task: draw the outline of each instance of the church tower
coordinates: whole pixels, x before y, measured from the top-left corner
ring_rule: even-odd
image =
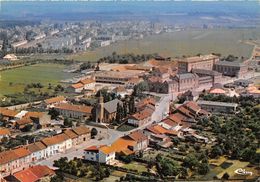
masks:
[[[104,120],[104,99],[101,93],[100,92],[99,102],[96,112],[96,122],[98,122],[102,123]]]

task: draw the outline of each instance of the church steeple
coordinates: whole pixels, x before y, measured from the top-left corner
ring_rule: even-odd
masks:
[[[100,93],[98,106],[96,110],[96,122],[100,122],[101,123],[103,122],[104,114],[104,99],[101,92]]]

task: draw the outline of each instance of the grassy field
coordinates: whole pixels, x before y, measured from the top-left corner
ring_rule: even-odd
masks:
[[[29,83],[36,83],[40,82],[42,84],[46,86],[50,83],[53,84],[58,84],[61,79],[65,79],[71,77],[72,75],[73,74],[63,72],[62,70],[64,69],[64,65],[54,64],[39,64],[35,65],[29,66],[8,70],[0,72],[0,96],[2,96],[5,94],[10,94],[19,92],[23,91],[25,85]],[[8,83],[12,83],[11,85]]]
[[[123,166],[122,167],[129,169],[136,170],[141,173],[142,172],[147,172],[147,167],[140,163],[134,162],[130,162],[132,163],[126,164]]]
[[[195,55],[199,53],[206,54],[214,52],[224,55],[232,54],[238,56],[249,57],[254,46],[241,43],[241,40],[256,39],[260,39],[260,30],[256,29],[216,29],[214,30],[192,30],[170,33],[166,33],[147,37],[142,40],[133,40],[120,42],[107,47],[99,48],[93,51],[88,51],[80,54],[76,54],[68,57],[75,60],[86,61],[95,61],[100,58],[109,55],[114,51],[120,54],[127,53],[134,53],[138,54],[147,53],[158,53],[162,55],[175,57],[185,55]]]

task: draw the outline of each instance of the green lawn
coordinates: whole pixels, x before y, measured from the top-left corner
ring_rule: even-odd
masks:
[[[23,90],[25,85],[29,83],[36,83],[40,82],[42,84],[46,86],[50,83],[53,84],[58,84],[60,80],[72,77],[73,74],[69,73],[66,73],[62,71],[65,67],[64,65],[56,64],[36,64],[38,65],[27,66],[9,70],[3,71],[0,72],[0,97],[4,95],[5,94],[10,94],[20,92],[24,91]],[[11,81],[12,85],[9,84]]]
[[[253,49],[253,46],[242,43],[239,41],[242,40],[255,39],[260,38],[260,29],[216,29],[214,30],[190,30],[178,32],[170,33],[166,33],[158,35],[154,35],[146,37],[142,40],[133,40],[120,42],[106,47],[98,48],[93,51],[88,51],[84,53],[76,54],[68,57],[75,60],[86,61],[95,61],[100,58],[109,55],[114,51],[120,54],[129,53],[143,54],[144,53],[158,53],[162,55],[176,57],[174,56],[190,55],[194,55],[199,53],[206,54],[214,52],[216,53],[220,53],[223,55],[233,54],[239,56],[249,57]]]
[[[136,162],[132,162],[128,164],[126,164],[123,166],[121,166],[128,169],[137,170],[141,173],[142,172],[147,172],[147,167],[144,165]]]

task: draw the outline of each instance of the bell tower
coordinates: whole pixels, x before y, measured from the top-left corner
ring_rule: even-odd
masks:
[[[102,123],[104,119],[104,99],[101,93],[100,92],[99,102],[96,112],[96,122],[98,122]]]

